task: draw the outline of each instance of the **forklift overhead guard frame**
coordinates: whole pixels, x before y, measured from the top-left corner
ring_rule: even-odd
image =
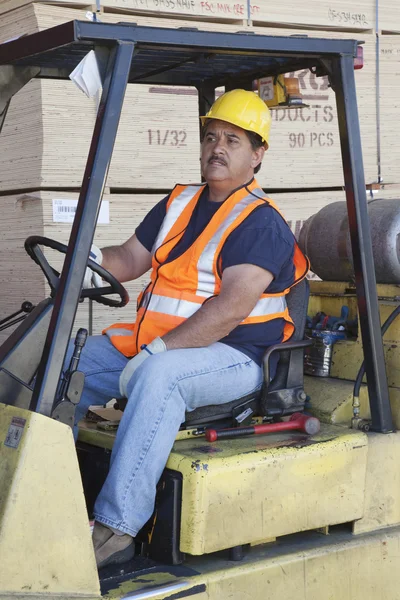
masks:
[[[213,103],[216,87],[252,89],[253,79],[309,68],[328,76],[336,97],[345,187],[360,321],[373,430],[387,434],[394,430],[390,404],[381,332],[367,204],[353,63],[357,53],[358,42],[354,40],[321,39],[302,36],[265,36],[246,33],[219,33],[198,31],[187,28],[172,29],[137,26],[133,24],[112,24],[72,21],[53,28],[0,45],[0,131],[12,95],[33,77],[66,78],[90,50],[94,49],[104,62],[103,89],[67,253],[64,263],[30,409],[50,416],[76,312],[119,122],[127,83],[144,83],[195,86],[199,93],[199,112],[203,115]]]

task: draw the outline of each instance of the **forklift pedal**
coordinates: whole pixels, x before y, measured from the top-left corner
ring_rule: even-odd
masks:
[[[250,424],[254,413],[254,411],[252,408],[248,407],[238,415],[234,418],[236,426],[242,426]]]
[[[117,430],[120,423],[120,421],[118,420],[114,420],[112,421],[100,421],[96,423],[96,429],[98,429],[104,431],[113,431]]]

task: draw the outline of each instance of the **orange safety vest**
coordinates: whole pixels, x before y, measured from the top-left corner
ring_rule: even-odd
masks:
[[[242,223],[248,215],[266,202],[279,212],[278,208],[266,196],[254,179],[251,183],[232,193],[213,216],[203,231],[185,252],[170,262],[166,262],[170,253],[182,238],[205,185],[177,185],[171,193],[168,201],[166,214],[152,250],[152,269],[150,282],[139,296],[136,322],[131,324],[119,323],[112,325],[103,331],[108,336],[115,347],[128,358],[137,354],[143,344],[148,344],[157,337],[161,337],[178,326],[195,313],[207,299],[218,295],[221,287],[221,252],[224,244],[230,233]],[[282,292],[271,294],[263,293],[250,315],[240,325],[259,323],[282,317],[285,321],[283,342],[289,339],[295,330],[288,311],[285,297],[291,286]],[[305,277],[309,268],[309,263],[295,242],[294,260],[295,272],[294,285]]]

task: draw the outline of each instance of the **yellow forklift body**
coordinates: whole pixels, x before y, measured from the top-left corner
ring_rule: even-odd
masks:
[[[325,423],[342,424],[349,424],[353,415],[352,404],[354,382],[364,357],[360,334],[356,339],[343,340],[333,346],[330,378],[312,377],[306,376],[304,386],[307,395],[311,398],[313,414]],[[310,281],[311,290],[308,314],[313,315],[320,311],[328,315],[340,315],[342,306],[349,307],[349,319],[357,319],[357,301],[355,288],[346,282]],[[400,321],[396,318],[383,336],[386,369],[393,420],[396,428],[400,429],[400,347],[398,342],[400,338]],[[399,289],[397,285],[377,284],[377,290],[381,325],[399,303]],[[367,387],[363,384],[360,390],[360,418],[370,419],[370,410]]]
[[[109,592],[105,598],[109,600],[119,599],[137,589],[138,598],[148,598],[152,600],[172,600],[176,598],[190,598],[194,600],[361,600],[400,600],[400,575],[398,567],[398,557],[400,550],[400,527],[388,531],[350,538],[344,533],[333,533],[328,537],[314,532],[305,540],[299,540],[297,536],[292,536],[283,544],[252,548],[241,564],[208,557],[201,557],[186,561],[188,565],[200,573],[186,581],[173,579],[167,573],[146,576],[148,587],[153,586],[153,595],[139,595],[139,590],[145,590],[145,583],[133,580],[124,583],[117,589]],[[175,583],[176,587],[167,592],[163,585],[170,585]],[[160,586],[160,594],[156,592],[155,586]]]
[[[209,444],[200,438],[176,442],[167,464],[169,468],[182,473],[183,481],[181,533],[180,550],[186,553],[200,555],[244,544],[260,542],[288,534],[361,519],[363,513],[367,452],[367,439],[365,434],[338,427],[324,426],[322,433],[310,438],[304,434],[256,436],[226,440]]]
[[[312,414],[323,422],[335,424],[342,424],[348,426],[351,421],[353,414],[352,408],[354,381],[350,381],[329,377],[324,378],[305,376],[304,381],[304,387],[307,394],[312,400]],[[394,387],[389,387],[389,394],[393,418],[396,429],[400,429],[400,388]],[[367,386],[362,384],[360,390],[359,398],[360,404],[360,417],[363,419],[370,419],[370,410]],[[336,361],[338,360],[339,348],[335,350]]]
[[[400,549],[400,502],[396,501],[400,475],[396,472],[400,459],[400,434],[366,434],[335,426],[323,426],[321,434],[307,440],[299,433],[240,438],[207,444],[203,437],[176,442],[167,466],[181,471],[184,476],[182,527],[182,548],[188,553],[184,565],[194,572],[191,577],[178,576],[166,567],[147,574],[142,573],[108,591],[103,597],[111,599],[128,596],[158,600],[177,597],[216,600],[231,597],[237,600],[280,600],[328,598],[346,600],[362,600],[380,598],[400,599],[400,572],[395,565]],[[0,434],[3,440],[26,420],[16,442],[10,441],[0,447],[0,468],[5,484],[0,493],[0,516],[1,598],[51,599],[96,598],[100,595],[78,465],[69,428],[39,414],[2,405],[0,409]],[[250,544],[244,560],[239,563],[228,561],[225,555],[207,553],[238,543]],[[351,521],[344,529],[327,526]],[[104,440],[103,432],[92,431],[92,435]],[[276,537],[276,543],[263,543]]]
[[[346,428],[324,425],[319,435],[309,436],[297,432],[238,438],[209,444],[202,436],[176,441],[168,460],[167,467],[182,474],[183,481],[180,550],[191,555],[201,555],[244,544],[255,544],[291,533],[310,530],[353,521],[363,516],[368,443],[366,434]],[[94,445],[112,447],[113,435],[84,426],[80,430],[79,440]]]
[[[349,319],[357,318],[357,298],[355,288],[344,282],[332,282],[310,281],[310,296],[308,314],[313,315],[320,311],[324,312],[328,315],[340,315],[341,308],[344,304],[349,307]],[[361,335],[355,340],[345,340],[333,346],[332,364],[330,373],[333,378],[354,381],[364,359]],[[400,320],[396,319],[391,325],[383,337],[384,348],[388,382],[389,388],[400,388],[400,347],[398,343],[400,339]],[[399,303],[400,297],[398,285],[378,284],[377,289],[381,325]]]
[[[34,412],[0,404],[0,597],[32,597],[36,594],[48,598],[71,595],[91,599],[99,596],[100,590],[84,496],[72,432],[68,426]]]

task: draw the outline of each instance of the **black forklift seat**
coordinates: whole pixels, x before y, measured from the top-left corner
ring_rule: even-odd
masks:
[[[303,410],[306,397],[303,386],[303,348],[311,344],[308,340],[304,340],[304,336],[309,296],[309,282],[305,279],[291,289],[287,297],[287,305],[295,326],[295,331],[290,341],[269,347],[264,355],[263,364],[264,377],[261,389],[250,395],[242,397],[222,405],[211,405],[187,412],[184,426],[203,426],[210,423],[220,422],[221,426],[232,425],[243,425],[255,415],[277,418]],[[276,351],[280,354],[278,363],[274,377],[270,380],[270,358]]]
[[[309,345],[313,342],[304,339],[304,335],[307,313],[309,294],[309,282],[305,279],[291,289],[287,297],[287,305],[295,326],[295,331],[290,341],[275,345],[268,348],[264,356],[263,363],[264,378],[261,388],[252,394],[238,398],[230,402],[223,404],[205,406],[186,413],[186,418],[181,428],[190,427],[201,427],[212,424],[220,427],[243,425],[249,422],[254,415],[276,418],[292,414],[303,410],[306,397],[303,386],[303,348]],[[274,377],[270,380],[270,358],[275,351],[279,353],[279,360]],[[127,400],[123,399],[117,401],[115,408],[124,410]]]

